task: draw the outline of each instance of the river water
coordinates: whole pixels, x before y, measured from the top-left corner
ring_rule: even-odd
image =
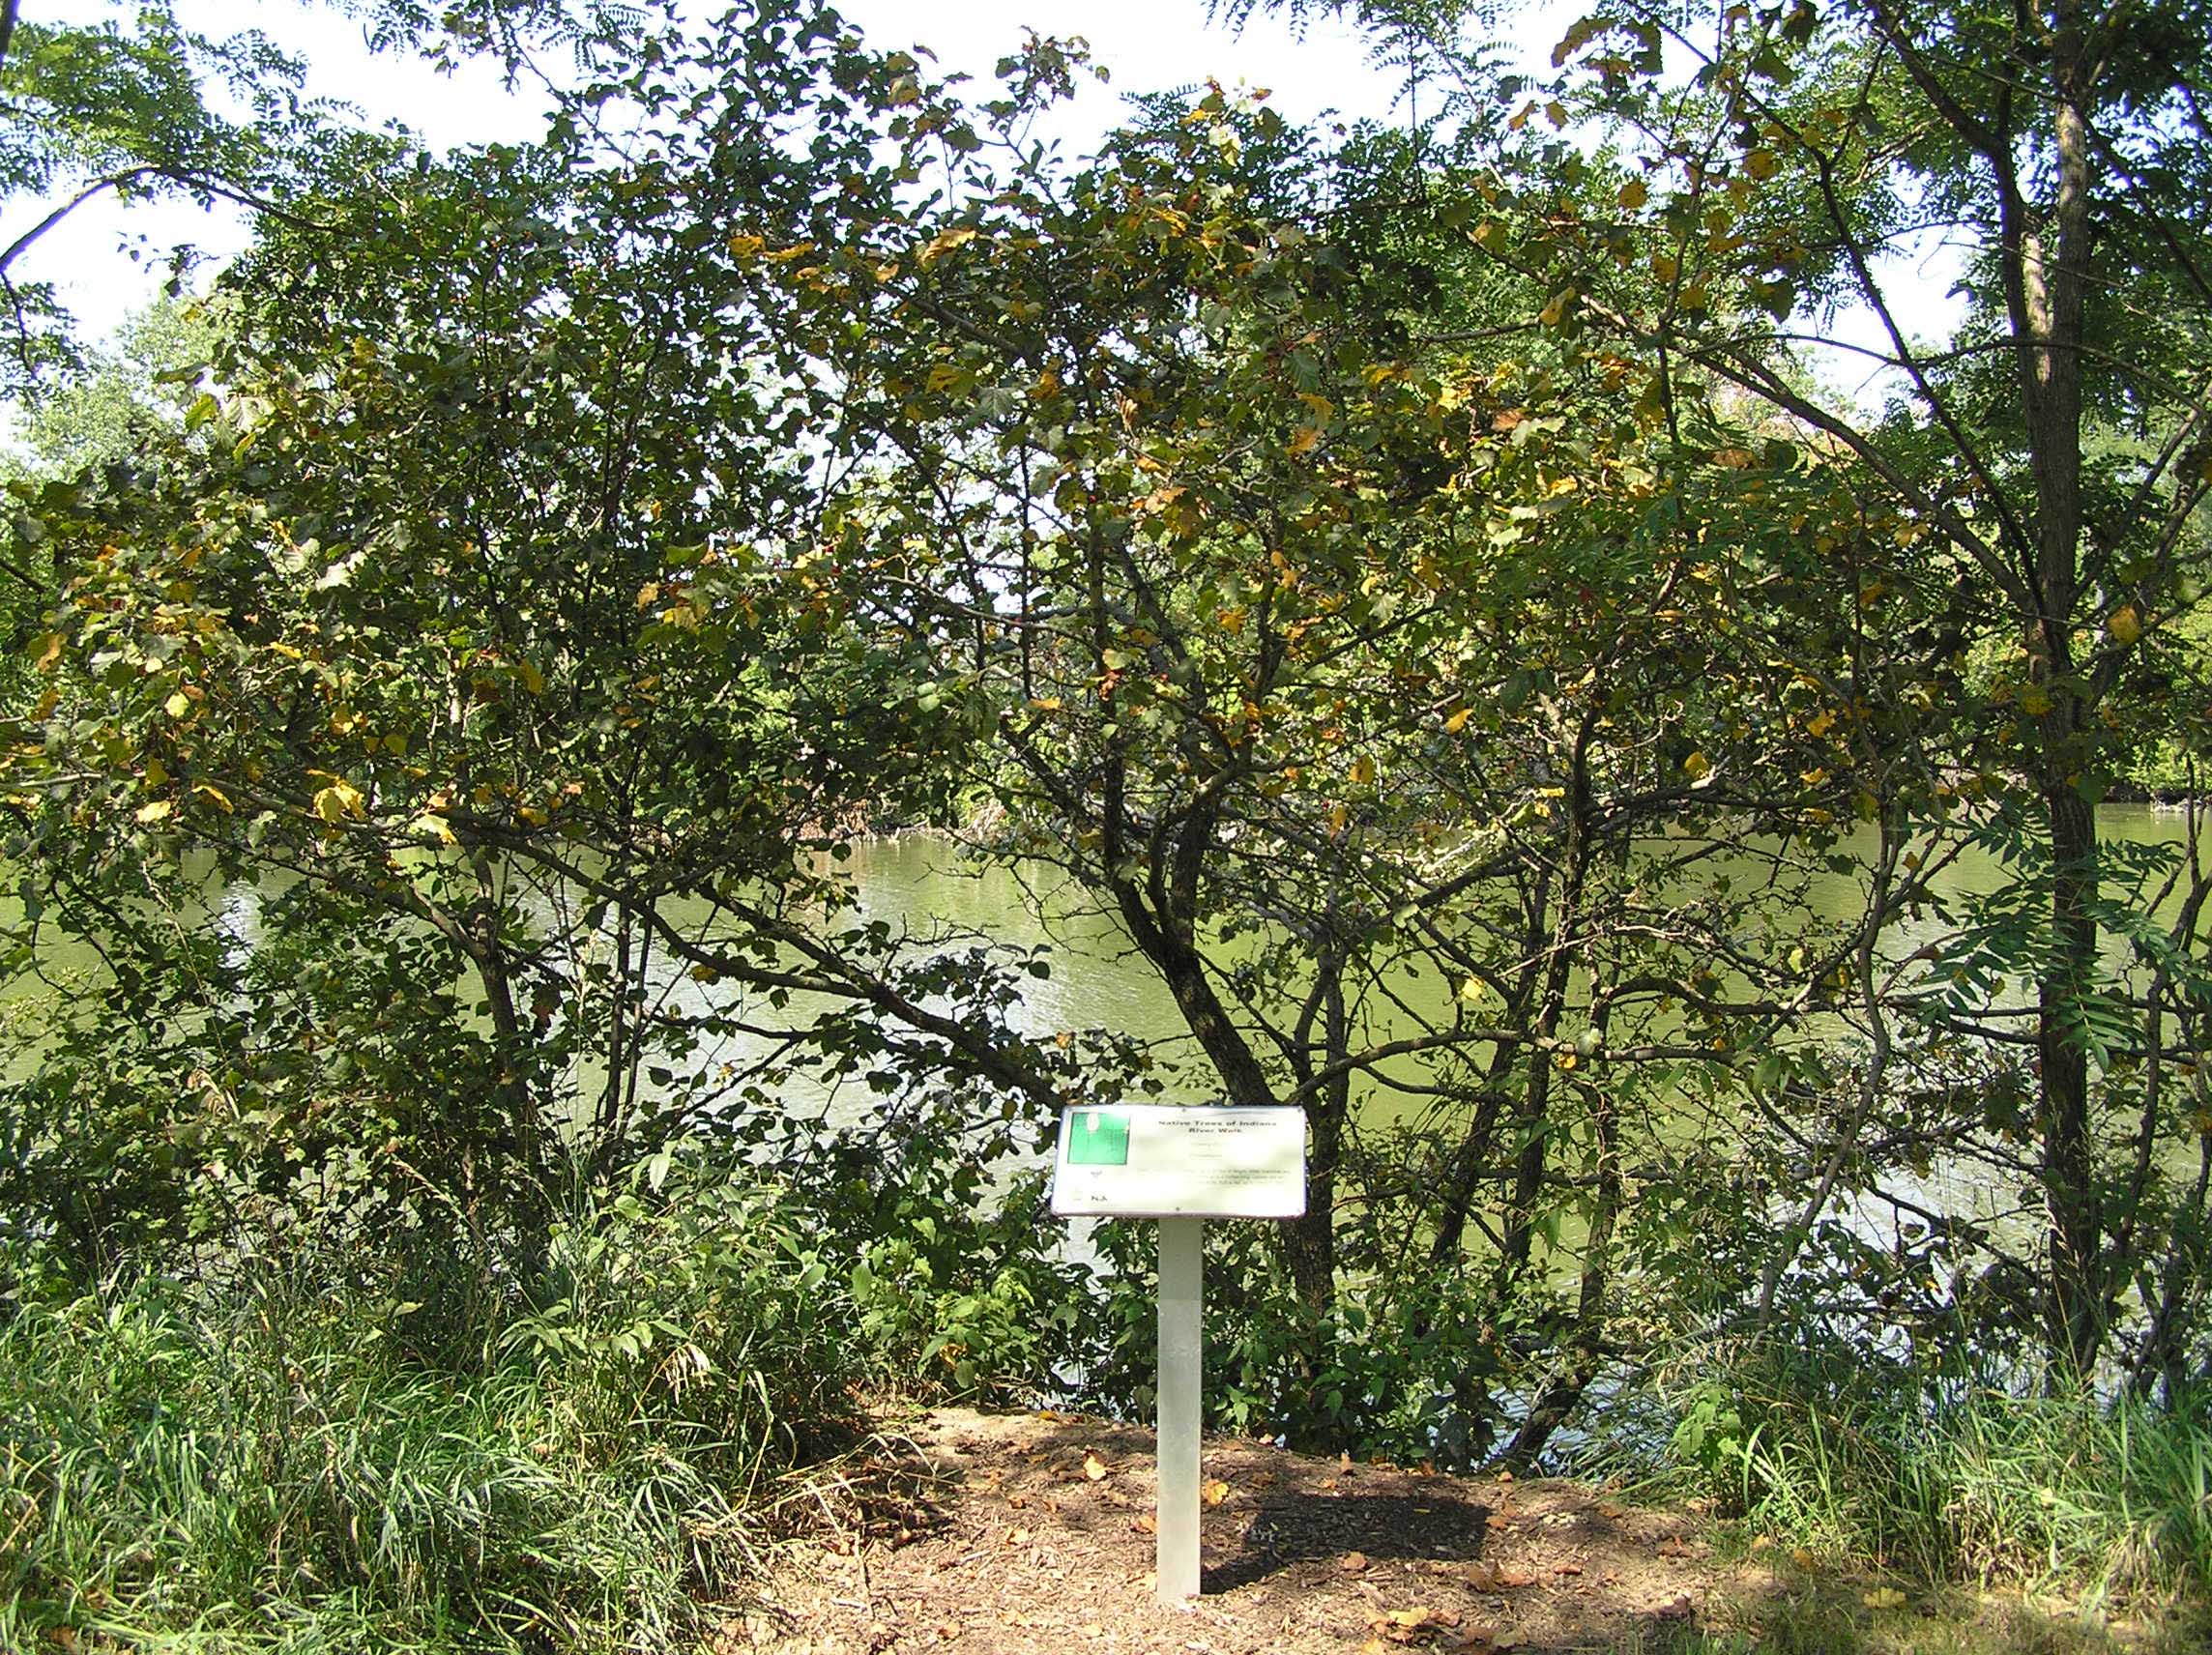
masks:
[[[1200,1064],[1176,1069],[1173,1058],[1191,1049],[1174,1002],[1155,973],[1133,951],[1117,922],[1091,910],[1055,883],[996,865],[978,866],[940,836],[910,834],[859,841],[844,870],[852,882],[855,908],[839,923],[883,920],[895,931],[953,930],[1017,947],[1049,947],[1051,974],[1023,979],[1021,1000],[1009,1018],[1019,1031],[1036,1037],[1101,1028],[1155,1043],[1168,1063],[1169,1096],[1198,1102],[1210,1095]],[[63,941],[49,928],[40,972],[0,988],[0,1002],[19,1002],[98,970],[97,957],[84,944]],[[2107,842],[2177,845],[2185,831],[2185,818],[2141,805],[2106,805],[2098,816]],[[220,925],[247,948],[259,938],[262,906],[253,887],[209,886],[204,921]],[[837,1119],[856,1118],[875,1102],[861,1084],[832,1093],[796,1075],[784,1083],[791,1107]],[[1825,874],[1805,893],[1814,918],[1847,918],[1864,905],[1863,875]],[[1994,890],[2009,875],[1994,856],[1970,850],[1945,869],[1937,886],[1947,896]],[[661,975],[671,1011],[728,1010],[727,987],[699,984],[672,968]],[[699,1064],[742,1064],[766,1048],[761,1040],[733,1036],[695,1055]],[[1900,957],[1936,935],[1942,922],[1926,914],[1900,923],[1890,947]],[[1441,983],[1399,981],[1384,985],[1414,1003],[1435,1006],[1448,991]],[[1370,1118],[1398,1106],[1372,1090],[1362,1106]],[[595,1090],[597,1076],[577,1074],[578,1089]],[[797,1003],[783,1014],[785,1022],[803,1017],[809,1008]],[[527,907],[554,900],[540,893],[523,898]],[[1869,846],[1855,846],[1862,865]]]

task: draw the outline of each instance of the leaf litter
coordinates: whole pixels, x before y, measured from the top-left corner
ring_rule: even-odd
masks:
[[[1585,1485],[1298,1456],[1261,1441],[1208,1437],[1203,1448],[1201,1535],[1206,1595],[1184,1610],[1154,1601],[1153,1442],[1150,1431],[1055,1411],[988,1413],[945,1407],[886,1437],[880,1456],[894,1463],[870,1485],[917,1489],[907,1507],[836,1536],[799,1539],[779,1553],[765,1594],[776,1611],[732,1624],[716,1655],[892,1655],[957,1650],[981,1655],[1266,1655],[1311,1650],[1335,1655],[1394,1655],[1397,1650],[1535,1653],[1635,1646],[1662,1628],[1699,1619],[1710,1600],[1765,1578],[1760,1567],[1720,1568],[1697,1540],[1702,1519],[1677,1511],[1636,1509]]]

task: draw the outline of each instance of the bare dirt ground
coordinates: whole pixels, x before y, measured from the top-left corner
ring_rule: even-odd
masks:
[[[1117,1655],[1180,1650],[1205,1655],[1416,1649],[1528,1652],[1665,1647],[1697,1626],[1717,1594],[1735,1602],[1767,1583],[1755,1567],[1716,1560],[1698,1514],[1635,1508],[1581,1484],[1472,1477],[1294,1455],[1262,1442],[1209,1438],[1204,1446],[1203,1597],[1188,1609],[1164,1609],[1153,1598],[1153,1447],[1150,1431],[1052,1413],[987,1413],[940,1408],[891,1438],[857,1476],[845,1520],[786,1553],[757,1607],[728,1628],[727,1649],[789,1655],[861,1655],[957,1650],[978,1655]]]

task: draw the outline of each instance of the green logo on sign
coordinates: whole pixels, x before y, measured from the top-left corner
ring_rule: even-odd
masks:
[[[1128,1160],[1129,1120],[1125,1113],[1108,1110],[1080,1110],[1075,1113],[1067,1159],[1069,1165],[1126,1165]]]

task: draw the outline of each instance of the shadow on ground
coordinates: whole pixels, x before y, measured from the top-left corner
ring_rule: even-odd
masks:
[[[1235,1554],[1204,1570],[1204,1590],[1211,1594],[1253,1583],[1293,1565],[1358,1554],[1376,1561],[1412,1560],[1473,1561],[1481,1556],[1490,1507],[1444,1494],[1419,1498],[1397,1495],[1316,1495],[1295,1492],[1257,1499]]]

